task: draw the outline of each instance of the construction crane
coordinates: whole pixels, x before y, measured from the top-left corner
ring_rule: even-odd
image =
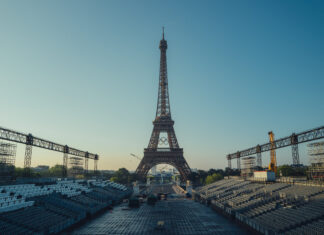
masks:
[[[269,168],[268,168],[269,170],[274,172],[277,173],[277,166],[276,155],[275,148],[274,137],[274,133],[271,131],[268,133],[271,146],[270,155],[270,159]]]
[[[132,153],[130,153],[130,155],[136,158],[141,161],[142,159],[136,155]]]

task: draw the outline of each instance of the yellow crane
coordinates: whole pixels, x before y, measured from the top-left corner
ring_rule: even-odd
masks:
[[[277,167],[276,154],[275,150],[274,135],[272,131],[271,131],[267,134],[269,134],[269,138],[271,146],[270,153],[270,159],[269,168],[268,168],[269,170],[274,172],[277,173]]]

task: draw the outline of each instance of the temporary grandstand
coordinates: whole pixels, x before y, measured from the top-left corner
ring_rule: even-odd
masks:
[[[105,209],[109,208],[120,202],[125,198],[130,196],[131,190],[122,185],[108,181],[86,180],[70,180],[65,179],[47,184],[27,184],[5,185],[0,186],[0,222],[1,234],[54,234],[59,233]]]
[[[310,159],[310,166],[307,172],[310,179],[315,180],[323,181],[324,179],[324,142],[318,142],[316,143],[312,143],[307,145],[308,147],[308,152]]]
[[[243,165],[243,167],[241,171],[241,176],[244,178],[252,177],[253,175],[254,170],[255,172],[256,164],[255,157],[246,157],[242,159]]]
[[[71,156],[69,158],[69,166],[68,173],[69,177],[77,178],[79,176],[83,175],[84,172],[83,167],[83,159],[79,157]]]
[[[233,218],[244,225],[249,227],[255,231],[264,234],[324,234],[324,187],[297,185],[282,183],[262,183],[247,181],[240,179],[231,178],[222,180],[200,188],[194,194],[195,200],[209,204],[213,209]]]
[[[9,180],[13,177],[15,161],[16,151],[16,144],[7,143],[3,142],[0,142],[0,181],[5,181]]]

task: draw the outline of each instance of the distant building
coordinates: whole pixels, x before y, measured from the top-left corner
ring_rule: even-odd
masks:
[[[34,171],[39,172],[48,171],[49,170],[49,166],[45,165],[40,165],[38,166],[33,168]]]
[[[254,180],[259,181],[275,181],[275,172],[269,171],[254,171],[253,174]]]
[[[173,172],[174,176],[175,174],[179,174],[179,171],[175,168],[173,168]]]
[[[156,175],[157,173],[156,165],[155,167],[154,165],[151,169],[152,175]]]
[[[115,170],[101,170],[99,171],[103,174],[114,174],[115,172]],[[130,173],[131,173],[131,172],[130,171]]]

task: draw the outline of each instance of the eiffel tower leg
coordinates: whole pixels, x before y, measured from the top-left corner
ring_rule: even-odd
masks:
[[[137,179],[144,182],[146,180],[146,176],[148,172],[154,165],[152,165],[152,166],[148,164],[145,158],[145,156],[141,161],[135,172],[136,176],[137,174]]]
[[[191,172],[190,168],[185,159],[183,156],[183,152],[182,149],[173,149],[173,151],[157,151],[149,149],[146,149],[145,153],[144,151],[144,156],[141,161],[136,171],[139,180],[144,181],[149,170],[154,166],[160,164],[168,164],[176,168],[179,172],[183,181],[187,180],[191,173]]]

